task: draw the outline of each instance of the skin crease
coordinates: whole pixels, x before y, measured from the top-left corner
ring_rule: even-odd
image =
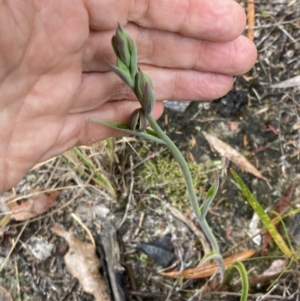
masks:
[[[120,133],[91,122],[90,119],[95,117],[113,121],[126,122],[132,111],[139,106],[133,94],[105,65],[104,58],[113,63],[115,59],[110,42],[118,23],[124,26],[137,43],[140,67],[151,76],[158,101],[153,112],[154,117],[158,119],[164,109],[161,100],[168,99],[209,100],[222,96],[230,90],[232,85],[232,76],[247,72],[256,60],[256,48],[248,39],[241,35],[245,26],[245,12],[234,0],[68,0],[61,1],[45,0],[12,1],[0,0],[0,169],[0,192],[6,191],[14,185],[36,164],[59,154],[76,145],[88,144]]]

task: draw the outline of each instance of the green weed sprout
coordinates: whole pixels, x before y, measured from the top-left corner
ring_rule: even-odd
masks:
[[[153,108],[156,100],[155,94],[150,76],[139,68],[137,64],[137,48],[135,42],[126,32],[123,28],[119,25],[114,36],[112,38],[112,46],[117,57],[116,61],[116,65],[109,64],[110,69],[118,75],[132,90],[141,104],[141,108],[134,110],[130,117],[128,124],[124,124],[96,119],[92,120],[108,127],[116,129],[157,142],[164,144],[170,151],[179,165],[182,171],[192,208],[203,231],[210,243],[212,248],[212,253],[206,254],[205,261],[210,260],[215,260],[219,267],[221,282],[223,282],[225,270],[223,260],[220,254],[219,247],[216,239],[206,220],[206,215],[213,200],[217,192],[219,184],[218,175],[215,176],[216,180],[209,190],[202,205],[200,207],[194,189],[193,180],[187,163],[181,153],[172,141],[164,132],[157,123],[151,114]],[[150,125],[153,130],[147,129],[147,120]]]

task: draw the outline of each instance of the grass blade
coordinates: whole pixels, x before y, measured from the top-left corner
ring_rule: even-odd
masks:
[[[205,199],[202,206],[201,205],[200,211],[201,215],[201,219],[205,219],[205,218],[210,207],[212,202],[214,199],[218,191],[219,185],[219,177],[217,173],[215,173],[215,180],[214,182],[207,192]]]
[[[234,262],[231,266],[228,272],[230,276],[232,269],[236,269],[240,276],[241,280],[242,289],[240,301],[246,301],[248,300],[249,288],[249,282],[247,273],[246,269],[244,265],[241,261],[237,261],[239,262]],[[228,278],[228,274],[227,277],[225,278]]]
[[[272,237],[278,247],[284,254],[290,258],[293,258],[295,255],[287,245],[280,234],[277,230],[274,224],[262,207],[250,191],[243,181],[233,169],[231,168],[230,170],[236,182],[239,186],[242,192],[253,209],[258,215],[265,227]]]
[[[74,152],[91,172],[93,172],[94,175],[96,179],[96,182],[108,191],[115,200],[116,198],[116,194],[115,190],[108,179],[102,174],[98,172],[90,160],[76,147],[72,149]]]
[[[159,138],[157,134],[153,131],[149,129],[144,130],[146,131],[140,132],[129,129],[128,125],[126,124],[108,121],[106,121],[98,119],[92,119],[92,121],[108,127],[114,129],[122,131],[127,134],[133,135],[136,136],[153,141],[161,144],[165,144],[165,142]]]

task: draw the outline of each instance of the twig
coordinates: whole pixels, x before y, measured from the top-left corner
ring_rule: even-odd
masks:
[[[253,0],[248,0],[247,17],[247,22],[248,26],[247,37],[252,41],[254,41],[254,35],[255,17],[255,5]]]
[[[163,204],[173,215],[184,223],[193,231],[200,241],[202,246],[205,253],[205,254],[209,254],[211,251],[210,247],[205,236],[204,235],[196,226],[191,220],[184,216],[184,215],[181,211],[167,203],[168,202],[164,202]]]
[[[28,223],[28,221],[26,221],[21,229],[12,246],[7,255],[2,263],[0,267],[0,272],[2,272],[2,271],[10,257],[18,242],[26,227]]]

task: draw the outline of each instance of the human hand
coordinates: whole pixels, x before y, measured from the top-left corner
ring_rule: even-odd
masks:
[[[104,59],[114,62],[115,58],[110,42],[118,23],[124,26],[137,43],[139,58],[139,65],[151,76],[158,100],[173,99],[205,100],[217,98],[229,91],[232,85],[232,76],[247,72],[255,62],[256,52],[254,45],[241,34],[245,25],[245,15],[242,9],[235,1],[229,0],[149,0],[141,1],[119,0],[112,1],[96,0],[39,1],[29,0],[0,2],[0,126],[1,130],[0,159],[0,191],[5,191],[17,183],[29,169],[37,163],[59,154],[76,145],[86,144],[115,135],[115,131],[91,122],[91,118],[107,119],[111,121],[126,122],[132,111],[139,105],[130,89],[114,74],[108,69]],[[152,113],[157,119],[163,110],[163,103],[158,101]]]

